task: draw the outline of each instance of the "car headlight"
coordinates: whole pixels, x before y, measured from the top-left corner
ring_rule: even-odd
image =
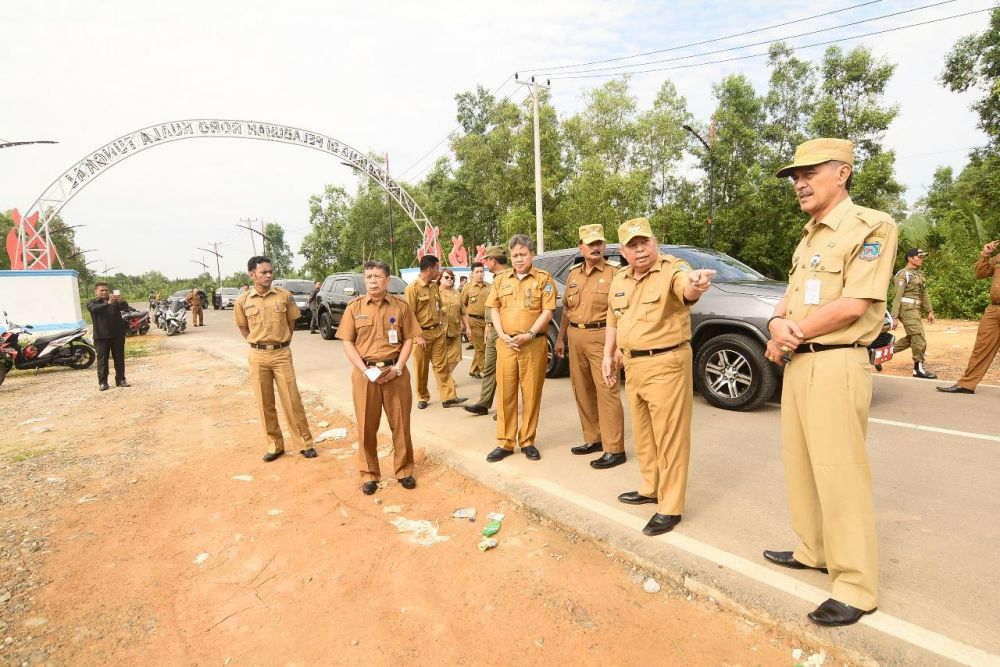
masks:
[[[771,306],[775,306],[781,301],[781,297],[757,296],[753,297],[761,302],[762,302]]]

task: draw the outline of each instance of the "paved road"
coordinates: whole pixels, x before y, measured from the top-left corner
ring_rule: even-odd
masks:
[[[868,443],[873,470],[881,555],[882,613],[867,617],[878,630],[972,664],[1000,663],[1000,590],[995,581],[995,562],[1000,546],[1000,387],[981,387],[975,396],[947,396],[934,391],[935,382],[876,376]],[[781,571],[778,578],[760,567],[762,548],[793,548],[780,450],[777,405],[769,405],[749,414],[715,409],[697,396],[694,407],[693,449],[685,517],[675,536],[648,541],[658,549],[680,548],[742,575],[810,601],[827,589],[825,579],[812,572]],[[571,455],[568,447],[579,443],[581,436],[568,378],[546,381],[538,441],[544,459],[536,464],[517,455],[489,468],[575,502],[600,520],[642,526],[651,510],[624,506],[614,500],[619,492],[635,489],[638,475],[627,424],[628,464],[608,471],[592,471],[585,458]],[[493,445],[494,421],[455,409],[443,409],[438,401],[425,411],[413,410],[414,437],[419,445],[449,449],[478,467]],[[338,343],[299,330],[292,343],[299,381],[321,392],[332,406],[354,415],[345,383],[349,367]],[[207,326],[170,339],[170,347],[202,347],[235,360],[246,359],[246,346],[232,324],[232,312],[206,312]],[[459,396],[478,397],[479,383],[467,375],[467,359],[455,370]],[[432,380],[432,399],[438,399]]]

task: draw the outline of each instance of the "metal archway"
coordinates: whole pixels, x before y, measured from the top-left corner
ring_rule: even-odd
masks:
[[[377,163],[364,153],[327,135],[286,125],[248,120],[204,119],[191,119],[163,123],[139,129],[122,136],[89,153],[56,178],[23,215],[22,219],[33,221],[31,225],[19,224],[18,238],[24,268],[51,268],[54,251],[49,234],[49,223],[73,197],[91,182],[112,167],[144,150],[179,140],[202,138],[236,138],[269,141],[309,148],[327,153],[363,172],[386,191],[403,209],[423,236],[431,223],[412,196]],[[56,255],[61,266],[63,261]]]

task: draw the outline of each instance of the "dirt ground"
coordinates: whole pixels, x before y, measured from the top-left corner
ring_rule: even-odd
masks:
[[[939,379],[957,381],[965,371],[974,342],[979,321],[961,320],[937,320],[935,324],[928,324],[925,319],[924,327],[928,342],[925,367],[938,375]],[[898,353],[883,369],[883,374],[911,376],[912,372],[912,357],[909,349]],[[994,360],[982,383],[1000,386],[1000,354]],[[901,324],[894,333],[897,339],[907,335]]]
[[[306,396],[314,433],[340,426],[349,427],[347,438],[319,443],[320,458],[308,460],[294,454],[265,465],[257,416],[246,373],[202,353],[158,351],[127,361],[130,388],[98,393],[93,370],[12,374],[0,389],[0,585],[0,663],[10,665],[184,664],[189,665],[292,664],[525,664],[794,665],[792,650],[802,648],[801,663],[820,664],[819,650],[663,584],[658,594],[643,591],[647,576],[604,549],[523,512],[516,502],[424,458],[418,447],[417,490],[406,491],[393,481],[372,497],[361,495],[352,448],[357,436],[350,421]],[[423,547],[390,522],[398,519],[427,520],[445,540]],[[504,512],[498,547],[482,553],[477,547],[487,512]],[[456,507],[476,507],[476,522],[450,518]]]

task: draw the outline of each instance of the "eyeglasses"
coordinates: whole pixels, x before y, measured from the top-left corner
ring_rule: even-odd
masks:
[[[454,278],[446,275],[445,275],[440,279],[445,280],[454,281]]]

